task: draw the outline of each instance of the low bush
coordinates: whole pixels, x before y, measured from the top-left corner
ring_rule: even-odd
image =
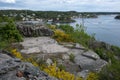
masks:
[[[11,43],[15,42],[19,42],[23,40],[21,35],[17,29],[13,20],[9,18],[7,18],[6,22],[4,22],[0,23],[0,49],[6,49],[9,50]],[[8,48],[9,49],[7,49],[7,48]]]
[[[70,35],[65,33],[64,31],[57,29],[54,31],[54,35],[53,38],[55,39],[59,42],[73,42],[73,41]]]
[[[58,64],[58,68],[61,70],[66,70],[66,67],[64,65],[60,64],[59,66]]]
[[[86,80],[99,80],[98,75],[97,73],[90,72],[87,77]]]
[[[120,80],[120,61],[116,61],[110,65],[105,66],[101,71],[99,74],[99,80]]]
[[[67,80],[82,80],[82,78],[78,78],[76,77],[72,74],[63,70],[61,70],[58,68],[57,67],[55,62],[53,65],[49,66],[43,70],[50,75],[58,78],[58,79]]]

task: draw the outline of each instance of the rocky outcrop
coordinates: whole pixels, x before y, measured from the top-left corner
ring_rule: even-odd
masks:
[[[116,18],[114,19],[120,19],[120,15],[118,15],[114,17]]]
[[[48,65],[50,65],[53,61],[51,60],[55,60],[57,61],[59,65],[63,65],[65,66],[67,71],[76,75],[76,74],[80,72],[80,74],[78,75],[84,76],[82,75],[86,75],[91,71],[99,72],[102,68],[103,66],[107,65],[107,62],[101,59],[96,53],[92,51],[87,49],[81,45],[77,43],[62,43],[58,44],[55,40],[50,38],[51,37],[39,37],[35,38],[25,38],[23,42],[19,43],[23,46],[23,50],[22,48],[21,53],[23,53],[27,55],[27,54],[34,56],[36,52],[37,53],[39,54],[36,54],[37,57],[45,60]],[[75,58],[71,57],[75,60],[70,61],[72,60],[69,59],[71,59],[70,55],[72,54],[74,57]]]
[[[108,64],[107,62],[99,57],[99,55],[98,55],[94,52],[90,50],[86,50],[85,48],[84,51],[82,45],[81,48],[79,48],[75,46],[75,48],[69,50],[68,54],[70,54],[68,55],[72,54],[76,57],[75,58],[74,60],[75,64],[79,65],[79,67],[82,71],[82,72],[86,71],[84,72],[89,71],[87,73],[90,71],[98,72],[101,71],[102,67],[103,67]]]
[[[94,56],[90,56],[86,55],[88,56],[82,55],[77,55],[75,58],[75,63],[79,65],[80,65],[80,67],[84,70],[95,71],[96,72],[101,70],[101,68],[107,64],[107,62],[103,60],[98,58],[97,60],[96,57],[92,57],[95,56],[90,52],[86,52],[92,55]],[[95,59],[96,59],[96,60],[95,61]]]
[[[23,36],[27,37],[31,37],[44,36],[49,36],[53,35],[53,31],[49,29],[44,26],[38,25],[27,25],[23,24],[19,24],[18,23],[17,28]]]
[[[8,54],[2,51],[0,53],[0,80],[56,80],[58,79],[49,76],[44,72],[39,70],[39,68],[35,67],[30,63],[26,62],[22,62],[21,60],[14,58],[10,57],[12,56],[6,55]]]

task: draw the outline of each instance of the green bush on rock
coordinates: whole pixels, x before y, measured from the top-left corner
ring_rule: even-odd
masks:
[[[7,47],[8,44],[13,42],[18,42],[22,41],[22,37],[18,30],[17,29],[13,20],[9,18],[8,17],[8,21],[4,23],[0,23],[0,44],[2,44],[0,47],[1,48],[6,45]],[[4,43],[9,43],[7,44]],[[3,46],[2,47],[2,45],[3,45]]]

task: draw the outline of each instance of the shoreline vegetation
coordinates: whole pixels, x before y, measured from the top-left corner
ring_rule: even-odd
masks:
[[[120,72],[117,70],[120,70],[120,60],[119,62],[120,58],[120,48],[112,45],[107,44],[103,42],[96,41],[93,34],[92,36],[91,36],[86,33],[85,31],[85,27],[81,26],[83,25],[78,25],[77,23],[76,28],[75,30],[72,26],[68,25],[53,26],[49,25],[49,29],[50,28],[55,31],[55,35],[52,37],[55,39],[59,42],[73,42],[81,44],[89,49],[91,49],[97,53],[102,59],[106,60],[106,61],[110,64],[106,66],[100,71],[102,72],[98,73],[99,79],[97,80],[119,80],[120,78],[120,77],[118,77],[116,76],[120,74]]]
[[[61,12],[63,11],[38,11],[24,10],[0,10],[0,22],[4,22],[7,18],[7,17],[11,17],[16,21],[24,21],[26,20],[31,21],[29,20],[33,21],[36,20],[40,21],[42,20],[46,22],[52,22],[53,24],[56,23],[68,23],[75,22],[74,18],[80,18],[78,17],[83,18],[97,18],[97,14],[93,13],[84,13],[73,11]]]
[[[60,26],[54,25],[47,25],[48,27],[49,28],[54,31],[54,35],[52,37],[59,42],[67,42],[78,43],[86,47],[87,48],[92,50],[96,52],[100,57],[108,62],[108,65],[103,68],[99,73],[91,74],[92,75],[92,79],[91,78],[90,74],[89,76],[90,76],[87,80],[115,80],[120,80],[120,52],[120,48],[115,46],[110,45],[103,42],[96,41],[93,34],[92,37],[85,32],[85,27],[81,25],[77,24],[76,25],[76,29],[69,25],[58,25]],[[23,40],[23,36],[20,34],[15,25],[13,20],[4,16],[5,17],[4,22],[6,22],[8,23],[4,25],[0,24],[0,49],[10,51],[14,49],[14,48],[11,47],[11,43],[18,42],[22,41]],[[25,60],[20,54],[15,54],[18,52],[14,51],[13,53],[14,53],[13,55],[20,59]],[[32,62],[34,66],[38,66],[38,64],[32,59],[31,59],[27,61]],[[65,74],[69,77],[71,76],[71,74],[63,72]],[[53,66],[51,66],[54,70],[56,66],[56,64],[55,63]],[[46,68],[45,67],[45,71],[48,71],[50,69]],[[72,74],[72,80],[74,80],[74,76]],[[56,14],[51,13],[52,16],[53,14],[53,16]],[[76,80],[83,80],[80,78]],[[61,75],[59,75],[60,78],[62,74],[61,72]],[[50,75],[52,75],[51,73]]]

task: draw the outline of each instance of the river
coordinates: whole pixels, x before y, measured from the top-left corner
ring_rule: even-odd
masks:
[[[84,19],[84,25],[86,28],[86,32],[91,35],[92,34],[94,33],[95,35],[96,40],[102,41],[108,43],[112,45],[119,46],[120,48],[120,20],[117,20],[113,18],[117,15],[99,15],[98,18],[88,18]],[[81,18],[77,18],[75,23],[71,23],[69,24],[75,27],[76,24],[80,24],[82,22]]]

